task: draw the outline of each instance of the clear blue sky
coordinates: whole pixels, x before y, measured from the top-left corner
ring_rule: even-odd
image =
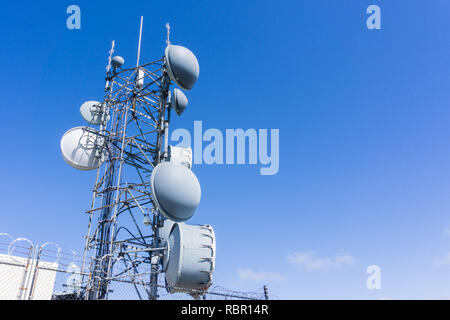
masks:
[[[443,0],[411,1],[237,1],[224,1],[36,1],[25,4],[9,1],[2,4],[0,23],[1,99],[2,114],[1,143],[0,232],[7,232],[15,237],[24,236],[38,243],[53,241],[81,253],[88,220],[83,213],[89,206],[95,172],[79,172],[66,165],[60,154],[59,140],[68,128],[84,124],[78,112],[81,102],[103,98],[104,70],[111,41],[116,40],[116,52],[131,63],[135,63],[139,17],[144,14],[142,62],[161,57],[164,49],[165,22],[172,23],[172,43],[187,46],[198,56],[201,72],[196,87],[188,93],[190,104],[185,114],[173,121],[173,127],[193,128],[193,120],[202,120],[204,128],[274,128],[280,130],[280,172],[273,176],[260,176],[258,166],[193,166],[202,186],[202,202],[191,223],[209,223],[215,228],[218,242],[215,282],[229,288],[251,291],[267,283],[271,292],[281,298],[359,298],[363,299],[398,298],[450,298],[450,89],[450,2]],[[66,9],[72,3],[81,7],[81,30],[67,30]],[[366,268],[374,263],[381,268],[382,290],[368,290]],[[381,7],[381,30],[368,30],[366,9],[372,3]]]

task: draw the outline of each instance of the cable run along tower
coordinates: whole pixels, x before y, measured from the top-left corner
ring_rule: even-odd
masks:
[[[74,168],[81,170],[97,170],[90,208],[87,212],[89,219],[82,270],[87,272],[79,285],[78,294],[81,299],[107,299],[112,291],[110,287],[112,281],[132,282],[140,299],[158,299],[159,274],[165,274],[165,285],[168,292],[187,292],[196,297],[205,292],[211,284],[215,260],[215,237],[213,229],[209,225],[191,226],[185,223],[193,214],[199,204],[201,195],[200,185],[192,170],[192,149],[169,146],[168,139],[172,111],[181,116],[189,101],[183,92],[192,89],[199,75],[199,66],[195,55],[185,47],[172,45],[169,38],[170,27],[167,23],[167,45],[163,57],[151,62],[140,64],[140,56],[143,20],[141,16],[137,61],[135,67],[125,68],[125,60],[119,56],[114,56],[116,42],[112,42],[106,72],[105,95],[102,102],[88,101],[81,106],[80,113],[88,125],[74,128],[66,132],[61,141],[61,150],[65,161]],[[176,84],[180,89],[172,88]]]

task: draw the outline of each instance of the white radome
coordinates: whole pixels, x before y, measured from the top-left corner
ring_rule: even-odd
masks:
[[[197,59],[193,53],[188,49],[182,46],[174,45],[170,45],[166,47],[165,54],[165,58],[167,63],[168,71],[169,75],[174,82],[184,90],[188,90],[192,89],[197,80],[199,76],[199,64]]]
[[[102,138],[95,133],[91,132],[90,131],[96,131],[91,128],[83,127],[76,127],[67,131],[63,136],[61,140],[61,151],[64,159],[71,167],[84,171],[93,170],[99,167],[104,160],[103,153],[101,157],[97,157],[97,154],[101,151],[97,145],[101,143]]]
[[[171,106],[176,112],[179,117],[182,114],[186,108],[188,104],[188,100],[185,94],[180,90],[176,88],[174,88],[173,93],[171,99]]]
[[[111,60],[111,64],[114,69],[119,68],[125,63],[125,61],[123,57],[119,56],[114,56]]]
[[[100,107],[100,102],[96,101],[88,101],[84,103],[83,103],[80,108],[80,113],[84,120],[88,123],[94,125],[98,125],[101,123],[103,114],[100,110],[99,105]],[[106,115],[105,121],[109,121],[110,117],[108,112]]]
[[[184,222],[192,217],[200,202],[201,196],[201,190],[199,182],[194,173],[184,165],[165,161],[158,164],[153,170],[151,176],[151,189],[152,197],[159,211],[167,218],[177,222]]]

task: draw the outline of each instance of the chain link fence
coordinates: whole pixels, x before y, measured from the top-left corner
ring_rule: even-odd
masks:
[[[89,278],[89,272],[82,272],[85,268],[83,257],[74,252],[64,252],[56,243],[48,242],[38,247],[26,238],[20,238],[14,239],[6,233],[0,233],[0,300],[84,300],[86,296],[86,284]],[[171,294],[166,286],[163,274],[159,274],[158,283],[158,300],[257,300],[268,299],[267,287],[251,292],[243,292],[230,290],[218,285],[212,284],[207,292],[201,293],[183,289],[171,288]],[[110,279],[108,290],[108,300],[148,300],[151,292],[150,280],[144,282],[145,276],[130,276]]]

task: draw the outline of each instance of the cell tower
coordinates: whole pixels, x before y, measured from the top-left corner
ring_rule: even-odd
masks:
[[[114,56],[115,44],[113,40],[106,72],[105,95],[103,101],[88,101],[81,106],[80,113],[89,125],[74,128],[66,132],[61,141],[61,150],[66,163],[79,170],[97,170],[90,209],[88,210],[89,220],[82,270],[89,267],[89,275],[83,279],[79,289],[80,299],[108,299],[111,281],[130,281],[135,285],[141,283],[145,289],[144,294],[137,292],[141,299],[158,299],[158,276],[164,272],[166,287],[169,292],[189,291],[193,295],[204,293],[211,284],[215,257],[215,234],[209,225],[194,226],[183,223],[191,217],[199,204],[201,195],[200,185],[192,170],[192,149],[169,146],[168,139],[172,108],[180,116],[185,109],[188,101],[183,91],[192,89],[199,75],[199,64],[194,54],[185,47],[170,44],[169,38],[170,28],[167,23],[167,46],[162,57],[152,62],[140,64],[140,58],[143,18],[141,17],[136,67],[124,68],[125,60],[119,56]],[[170,88],[174,83],[182,89]]]

